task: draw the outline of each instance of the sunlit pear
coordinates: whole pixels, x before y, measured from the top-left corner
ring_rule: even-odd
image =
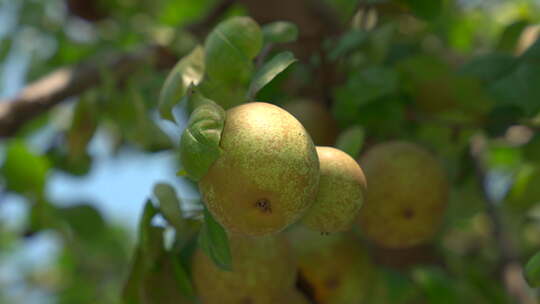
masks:
[[[308,227],[314,230],[325,233],[345,231],[351,228],[361,208],[367,186],[364,174],[357,162],[350,156],[344,152],[338,149],[330,147],[316,147],[320,164],[320,175],[319,190],[315,201],[313,205],[302,219],[302,223]]]
[[[199,183],[201,193],[208,209],[222,226],[231,232],[249,235],[264,235],[278,232],[299,219],[312,204],[317,193],[319,181],[319,163],[315,146],[304,128],[293,116],[279,107],[266,103],[254,102],[235,107],[227,111],[225,122],[220,145],[222,153]]]

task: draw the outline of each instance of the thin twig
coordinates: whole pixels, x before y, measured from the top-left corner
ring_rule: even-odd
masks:
[[[504,223],[494,200],[488,192],[486,181],[486,171],[484,159],[485,151],[485,138],[479,135],[472,137],[470,154],[474,162],[476,175],[481,188],[486,205],[486,212],[492,223],[492,232],[501,255],[502,275],[502,280],[505,288],[511,297],[520,304],[537,304],[536,299],[532,296],[528,286],[523,276],[523,268],[520,263],[516,248],[507,233]]]
[[[91,88],[98,86],[103,80],[101,70],[111,71],[112,76],[119,81],[124,80],[132,75],[134,70],[144,65],[144,63],[153,60],[160,61],[170,55],[166,48],[156,45],[149,45],[135,52],[115,55],[108,60],[102,59],[98,61],[90,60],[71,67],[61,68],[26,86],[16,97],[5,100],[0,100],[0,137],[7,137],[15,135],[20,128],[30,120],[47,111],[56,105],[82,93]],[[223,0],[200,22],[189,25],[184,29],[197,35],[213,25],[234,2],[234,0]]]

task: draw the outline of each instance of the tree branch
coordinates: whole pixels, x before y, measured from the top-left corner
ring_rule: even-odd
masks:
[[[492,223],[492,233],[501,254],[502,274],[502,280],[505,288],[510,296],[519,304],[538,304],[532,295],[526,282],[523,276],[523,268],[520,263],[516,248],[507,233],[504,223],[494,200],[488,192],[486,181],[487,181],[485,163],[483,158],[485,154],[485,138],[478,135],[472,138],[471,145],[470,154],[474,162],[476,175],[481,188],[484,199],[486,203],[486,212]]]
[[[97,62],[87,62],[68,68],[61,68],[32,83],[26,87],[14,98],[10,100],[0,101],[0,137],[12,136],[28,121],[51,108],[57,104],[69,98],[77,95],[89,89],[98,85],[101,81],[101,73],[102,69],[106,69],[112,73],[115,78],[120,79],[126,78],[129,74],[144,62],[156,57],[160,50],[158,46],[151,46],[133,53],[117,55],[101,64]]]
[[[128,78],[134,71],[145,63],[163,59],[170,55],[164,47],[156,45],[150,45],[132,53],[120,54],[106,60],[102,59],[98,61],[88,61],[71,67],[61,68],[28,85],[15,98],[0,101],[0,137],[6,137],[13,136],[25,123],[71,97],[76,96],[91,88],[98,86],[102,81],[102,70],[110,71],[115,79],[120,80]],[[196,35],[211,27],[234,2],[234,0],[222,0],[217,6],[213,8],[205,18],[199,22],[189,25],[185,29]]]

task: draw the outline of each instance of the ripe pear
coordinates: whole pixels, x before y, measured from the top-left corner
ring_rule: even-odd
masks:
[[[388,248],[405,248],[415,246],[428,240],[433,237],[442,221],[448,200],[449,192],[449,185],[446,172],[434,156],[420,146],[411,143],[400,141],[394,141],[375,145],[362,158],[360,162],[370,186],[366,194],[364,205],[360,213],[359,221],[365,235],[380,246]]]
[[[320,103],[304,99],[296,100],[284,105],[284,109],[286,110],[298,119],[306,129],[312,138],[315,145],[326,146],[332,146],[335,144],[338,134],[338,127],[337,123],[330,112]]]
[[[340,304],[363,303],[369,295],[375,270],[367,251],[362,245],[360,240],[348,234],[334,234],[327,236],[299,227],[288,233],[294,248],[299,269],[298,278],[300,283],[316,304]]]
[[[207,173],[199,182],[200,191],[208,209],[219,223],[228,231],[249,235],[263,235],[279,232],[300,218],[311,205],[317,193],[319,181],[319,162],[314,144],[305,129],[292,115],[279,107],[267,103],[253,102],[235,107],[227,111],[220,144],[221,156],[212,164]]]
[[[344,231],[350,229],[358,215],[367,186],[364,174],[357,162],[350,156],[344,152],[338,149],[330,147],[316,147],[320,164],[320,175],[319,190],[315,201],[313,205],[302,219],[302,223],[313,230],[326,233]]]
[[[200,248],[195,252],[192,262],[192,278],[195,289],[200,299],[203,304],[242,304],[246,303],[255,304],[270,304],[279,303],[285,292],[293,288],[296,276],[294,257],[286,237],[282,235],[254,237],[240,235],[228,234],[232,257],[232,271],[221,270],[214,263]]]

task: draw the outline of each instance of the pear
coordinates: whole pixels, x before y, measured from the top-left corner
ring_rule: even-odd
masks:
[[[199,182],[200,191],[207,207],[217,221],[228,231],[254,236],[276,233],[281,231],[304,215],[315,199],[319,183],[319,162],[314,144],[303,126],[290,114],[278,106],[260,102],[252,102],[235,107],[227,111],[220,144],[221,153],[217,160],[211,165],[207,173]]]
[[[376,273],[366,248],[362,245],[360,240],[349,234],[333,234],[328,236],[299,227],[288,233],[295,252],[299,270],[298,278],[300,283],[316,304],[341,304],[362,303],[370,297],[373,279]]]
[[[203,304],[269,304],[278,303],[283,297],[285,292],[293,288],[296,277],[295,260],[287,240],[283,235],[254,237],[230,234],[229,239],[232,257],[232,271],[227,271],[219,268],[214,263],[200,248],[195,252],[192,262],[192,277],[195,289],[200,299]]]
[[[392,141],[379,144],[369,149],[361,159],[360,163],[369,182],[369,188],[366,193],[364,205],[360,213],[359,222],[364,235],[382,247],[395,249],[412,247],[427,241],[434,236],[442,221],[449,197],[449,184],[446,172],[434,156],[418,145],[401,141]]]
[[[312,138],[315,145],[326,146],[332,146],[335,144],[338,134],[338,127],[337,123],[330,112],[319,102],[312,101],[307,99],[298,99],[286,104],[282,107],[298,119],[306,129]]]
[[[316,147],[320,164],[320,175],[319,190],[315,201],[313,205],[302,219],[302,223],[313,230],[326,233],[344,231],[350,229],[358,215],[363,201],[364,193],[367,187],[364,173],[356,161],[346,153],[338,149],[330,147]]]

